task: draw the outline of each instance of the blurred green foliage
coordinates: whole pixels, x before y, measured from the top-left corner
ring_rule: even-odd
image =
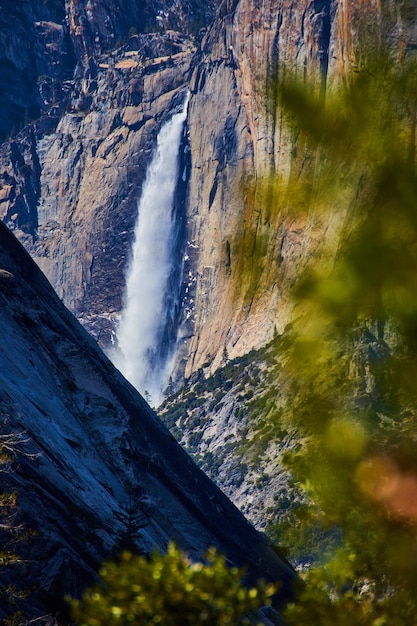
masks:
[[[289,215],[323,232],[322,239],[294,287],[294,322],[287,334],[286,371],[291,380],[291,402],[286,419],[297,426],[305,443],[298,452],[287,455],[287,462],[305,495],[305,506],[294,510],[293,525],[287,521],[282,533],[290,544],[299,542],[298,532],[313,538],[333,536],[337,540],[323,543],[323,554],[304,576],[308,584],[300,590],[297,602],[289,606],[285,615],[290,625],[411,625],[417,622],[417,408],[417,182],[416,170],[417,64],[404,58],[400,64],[382,56],[369,58],[323,97],[313,87],[287,77],[280,85],[277,105],[286,109],[294,137],[293,164],[288,180],[274,179],[275,210],[280,219]]]
[[[206,563],[193,563],[171,542],[165,555],[155,552],[150,559],[127,552],[123,554],[120,563],[106,563],[100,573],[104,584],[87,591],[81,601],[72,600],[73,615],[81,626],[117,626],[130,623],[138,625],[191,626],[202,624],[217,626],[253,624],[253,617],[261,606],[270,604],[277,587],[259,582],[256,587],[248,588],[241,583],[244,572],[236,568],[230,568],[226,563],[225,558],[212,549],[207,553]],[[252,614],[252,622],[247,618],[248,614]]]

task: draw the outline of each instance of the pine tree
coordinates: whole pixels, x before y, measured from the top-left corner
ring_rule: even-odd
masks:
[[[118,556],[121,551],[126,550],[133,552],[137,552],[137,540],[139,539],[141,529],[147,526],[149,517],[145,500],[141,494],[131,494],[129,496],[128,504],[125,510],[121,511],[117,516],[122,523],[124,528],[121,534],[115,550]]]

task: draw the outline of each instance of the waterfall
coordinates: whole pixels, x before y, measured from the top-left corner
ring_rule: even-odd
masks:
[[[117,332],[117,348],[112,356],[114,363],[131,383],[138,389],[153,406],[157,406],[163,400],[163,392],[168,383],[173,355],[172,342],[167,336],[167,329],[172,323],[173,307],[177,304],[175,294],[170,293],[177,263],[175,249],[179,231],[174,209],[174,197],[178,179],[178,159],[184,122],[187,117],[188,95],[182,109],[162,126],[157,139],[157,145],[148,168],[139,203],[131,260],[128,268],[124,304]]]

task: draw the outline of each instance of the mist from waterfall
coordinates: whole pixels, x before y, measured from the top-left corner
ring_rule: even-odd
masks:
[[[124,305],[117,333],[117,347],[112,356],[114,363],[127,378],[154,407],[163,400],[163,392],[167,385],[172,367],[172,346],[167,345],[166,329],[172,315],[173,299],[169,292],[176,261],[174,250],[178,233],[177,222],[173,208],[179,168],[179,151],[184,123],[187,115],[188,95],[181,110],[162,126],[146,177],[139,202],[132,255],[127,274]]]

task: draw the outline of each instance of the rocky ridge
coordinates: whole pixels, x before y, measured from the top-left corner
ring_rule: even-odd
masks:
[[[247,565],[252,575],[284,580],[283,597],[287,595],[293,574],[290,566],[276,557],[264,537],[255,530],[229,501],[193,463],[142,398],[113,367],[92,339],[60,301],[39,269],[5,227],[0,225],[0,273],[1,322],[6,331],[0,349],[1,437],[12,433],[17,440],[15,456],[11,461],[10,471],[2,471],[2,488],[17,493],[19,519],[34,539],[17,547],[23,562],[16,570],[11,566],[2,574],[2,581],[25,586],[32,594],[28,600],[18,603],[28,618],[64,610],[63,594],[79,595],[85,585],[91,583],[102,560],[115,553],[127,538],[140,553],[149,554],[156,548],[164,550],[172,539],[193,558],[199,558],[212,544],[226,554],[232,563]],[[127,537],[129,514],[135,518],[135,535]]]
[[[223,356],[225,364],[210,376],[210,363],[205,364],[187,380],[183,388],[171,394],[159,408],[161,418],[176,438],[198,464],[258,529],[263,531],[282,548],[283,536],[287,524],[294,525],[295,511],[305,499],[283,458],[303,447],[304,436],[293,424],[292,411],[299,401],[288,365],[289,355],[294,345],[291,325],[264,347],[231,360],[225,352]],[[355,412],[366,412],[370,420],[388,435],[394,422],[381,402],[379,381],[381,368],[396,345],[395,335],[387,331],[383,340],[379,335],[377,325],[368,324],[355,332],[355,342],[345,347],[342,368],[345,376],[355,390],[353,398]],[[291,546],[289,553],[294,564],[302,567],[320,557],[319,540],[316,536],[317,545]]]
[[[229,360],[212,375],[207,377],[209,370],[208,363],[189,378],[185,386],[169,396],[159,408],[161,418],[184,448],[191,454],[196,462],[251,520],[259,530],[265,530],[279,520],[290,503],[294,506],[297,500],[295,490],[291,486],[290,473],[283,468],[282,456],[287,451],[299,445],[299,434],[285,420],[288,384],[282,374],[282,363],[285,359],[284,341],[276,337],[267,347],[250,351],[246,355]]]
[[[217,1],[202,2],[198,0],[164,0],[137,2],[130,0],[26,0],[16,4],[11,0],[3,0],[0,21],[0,68],[1,86],[0,141],[14,134],[29,122],[58,105],[72,88],[67,82],[88,65],[90,59],[121,46],[129,36],[146,32],[163,32],[169,29],[193,36],[212,18]]]

